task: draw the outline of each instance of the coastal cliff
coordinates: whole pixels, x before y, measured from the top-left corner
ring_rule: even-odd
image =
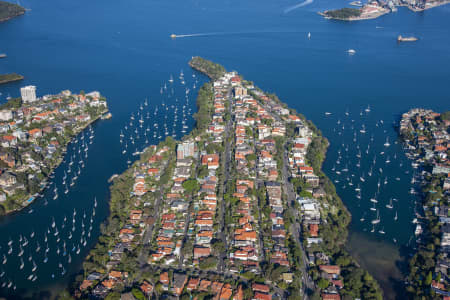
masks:
[[[19,5],[3,1],[0,1],[0,22],[4,22],[15,17],[22,15],[25,13],[25,8]]]

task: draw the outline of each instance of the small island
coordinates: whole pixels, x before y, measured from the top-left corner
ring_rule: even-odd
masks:
[[[362,5],[361,1],[355,1],[350,4],[361,8],[350,8],[346,7],[334,10],[328,10],[318,13],[328,19],[332,19],[348,21],[352,21],[373,19],[389,13],[397,11],[397,6],[405,6],[415,12],[421,11],[438,6],[450,3],[450,0],[395,0],[392,1],[369,0],[366,4]]]
[[[0,215],[19,210],[29,205],[38,196],[40,192],[48,186],[48,178],[52,176],[53,170],[62,162],[66,149],[67,144],[84,129],[108,112],[106,99],[97,92],[74,94],[67,90],[55,95],[48,95],[37,98],[35,93],[36,87],[31,86],[21,88],[21,98],[10,98],[8,102],[0,105]]]
[[[11,82],[23,80],[24,78],[23,76],[16,73],[11,73],[9,74],[0,74],[0,84],[3,84]]]
[[[4,22],[13,18],[24,14],[26,9],[22,7],[22,6],[4,1],[0,1],[0,22]]]

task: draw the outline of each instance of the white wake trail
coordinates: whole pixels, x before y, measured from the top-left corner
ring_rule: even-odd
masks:
[[[300,3],[293,6],[289,7],[284,10],[284,14],[286,14],[294,10],[310,4],[313,3],[314,0],[307,0],[305,1]]]
[[[177,38],[192,37],[205,36],[220,35],[222,35],[225,33],[197,33],[195,34],[188,34],[176,35],[176,39]]]

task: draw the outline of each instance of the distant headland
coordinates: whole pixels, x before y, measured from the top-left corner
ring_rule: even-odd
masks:
[[[355,1],[350,4],[360,8],[347,8],[349,7],[333,10],[328,10],[318,13],[328,19],[334,19],[348,21],[364,20],[377,18],[388,13],[397,11],[397,6],[405,6],[415,12],[421,11],[450,3],[450,0],[386,0],[388,1],[380,0],[369,0],[365,5],[360,1]]]
[[[19,5],[8,2],[2,1],[0,1],[0,22],[4,22],[15,17],[22,15],[25,13],[25,8]]]
[[[23,76],[15,73],[11,73],[9,74],[0,74],[0,84],[3,84],[15,81],[23,80],[24,78]]]

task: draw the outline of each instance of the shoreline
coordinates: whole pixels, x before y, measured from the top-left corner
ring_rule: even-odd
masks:
[[[13,73],[9,73],[11,74],[0,74],[0,85],[3,84],[7,84],[7,83],[19,81],[24,79],[24,76],[23,76],[19,74]]]
[[[69,144],[73,142],[74,138],[82,132],[88,127],[99,120],[103,120],[102,116],[110,111],[107,107],[104,111],[99,114],[96,118],[91,120],[81,127],[77,132],[73,134],[68,142],[62,147],[61,156],[57,158],[57,163],[53,166],[51,168],[47,176],[43,180],[40,184],[44,185],[39,191],[34,194],[29,194],[21,200],[21,202],[17,204],[22,206],[21,207],[10,210],[5,209],[4,214],[0,216],[0,217],[9,216],[22,211],[28,207],[32,204],[39,198],[43,197],[42,193],[49,187],[50,179],[54,172],[61,164],[64,160],[64,157],[67,153],[67,149]],[[33,199],[29,202],[26,202],[30,199]]]
[[[380,12],[370,15],[370,16],[345,18],[332,17],[327,15],[326,12],[328,11],[321,12],[317,12],[318,14],[322,16],[326,19],[344,21],[350,21],[348,22],[359,21],[375,19],[387,14],[391,13],[391,11],[390,10],[386,10],[381,12]]]
[[[412,187],[410,193],[420,195],[419,200],[415,204],[418,210],[413,221],[416,225],[414,254],[409,260],[407,290],[409,294],[425,297],[435,294],[448,295],[447,288],[450,279],[446,276],[446,271],[441,266],[449,263],[448,255],[449,251],[447,240],[449,233],[449,215],[450,165],[447,159],[443,158],[442,154],[446,152],[446,147],[441,146],[449,142],[448,132],[450,124],[450,111],[437,113],[432,110],[413,108],[403,114],[400,121],[399,132],[404,146],[404,150],[413,168],[417,170],[412,183],[418,183]]]
[[[149,296],[154,295],[153,289],[168,269],[178,276],[192,277],[207,280],[208,276],[196,274],[199,270],[214,272],[219,282],[232,278],[231,284],[227,289],[234,290],[251,289],[249,283],[260,282],[267,296],[277,293],[285,297],[290,293],[305,295],[310,291],[325,297],[349,293],[360,298],[367,292],[373,295],[372,299],[381,299],[382,292],[376,280],[356,262],[342,246],[347,242],[348,230],[351,215],[335,191],[334,185],[322,171],[322,167],[329,143],[313,123],[278,99],[275,95],[267,94],[235,72],[222,73],[223,66],[195,56],[188,65],[212,79],[201,88],[197,97],[197,111],[194,115],[196,122],[191,131],[177,140],[169,138],[145,149],[138,160],[134,161],[122,174],[111,176],[109,214],[99,241],[84,259],[82,275],[73,284],[70,293],[78,298],[85,296],[104,297],[113,293],[128,293],[128,288],[113,289],[115,284],[132,274],[131,286],[138,287]],[[238,113],[234,111],[242,100],[232,94],[242,89],[249,90],[247,100],[251,99],[265,111],[257,114],[263,119],[269,115],[279,123],[272,125],[285,133],[270,135],[275,144],[273,149],[251,142],[252,152],[261,164],[262,158],[258,151],[271,151],[277,177],[268,177],[258,168],[241,169],[238,176],[237,162],[225,154],[236,150],[233,142],[241,137],[236,131],[241,121],[231,121]],[[292,154],[294,142],[298,138],[309,139],[305,160],[316,175],[317,185],[325,190],[325,197],[314,197],[320,207],[321,238],[324,242],[317,248],[305,244],[310,237],[303,227],[308,226],[303,216],[299,217],[297,173],[288,162]],[[238,222],[231,217],[236,213],[251,216],[255,213],[258,218],[246,231],[255,232],[256,236],[248,246],[255,247],[254,261],[263,264],[279,264],[293,279],[286,281],[270,267],[247,267],[227,257],[234,257],[242,245],[227,244],[228,238],[235,239],[243,218]],[[183,180],[180,189],[174,189],[180,172],[178,163],[185,164],[187,159],[178,157],[179,145],[195,143],[202,158],[192,153],[192,160],[187,164],[191,175]],[[244,192],[239,201],[247,201],[245,195],[256,201],[255,212],[249,209],[246,214],[244,204],[232,201],[236,194],[234,189],[227,181],[255,183],[254,195],[249,191]],[[336,282],[329,281],[330,289],[323,286],[323,280],[311,275],[318,272],[323,267],[342,269],[342,274]],[[225,127],[220,138],[206,134],[214,120],[215,108],[223,101],[224,111],[218,113],[223,117],[219,123]],[[99,260],[111,246],[115,249],[127,242],[131,268],[125,266],[121,255],[111,255],[105,260]],[[218,197],[212,208],[203,202],[200,189],[205,183],[201,178],[207,181],[210,175],[221,179],[208,182],[210,193]],[[215,242],[197,243],[198,232],[187,236],[188,227],[195,221],[195,229],[209,231]],[[167,218],[171,219],[175,229],[182,221],[185,240],[173,235],[166,235]],[[218,169],[211,163],[207,163],[208,177],[199,177],[200,164],[205,165],[204,159],[208,155],[217,159]],[[152,179],[136,172],[136,167],[157,169],[160,176]],[[174,199],[174,193],[179,193],[180,201],[186,204],[186,212],[165,199]],[[311,265],[310,256],[318,253],[330,258],[325,262],[317,261]],[[209,249],[208,255],[196,258],[194,249]],[[211,228],[198,229],[199,220],[209,220]],[[205,86],[215,90],[214,94],[200,95]],[[249,126],[244,136],[260,140],[266,138],[248,133]],[[148,184],[143,194],[137,184],[142,180]],[[193,205],[201,205],[201,216],[191,210]],[[361,287],[342,286],[350,280],[357,282]],[[189,188],[194,181],[198,184],[195,192]],[[300,134],[296,130],[297,126],[309,132]],[[342,292],[334,291],[335,285],[342,287]],[[177,296],[181,295],[183,288],[179,292],[169,291]],[[157,296],[165,293],[156,287]],[[274,224],[273,217],[283,222]],[[221,95],[226,92],[229,103]],[[203,219],[207,211],[212,216]],[[111,221],[119,215],[118,223]],[[276,211],[281,215],[271,216]],[[152,218],[151,223],[147,224],[148,218]],[[263,191],[260,195],[255,189]]]
[[[331,10],[320,11],[316,13],[320,15],[327,19],[352,22],[353,21],[359,21],[375,19],[387,14],[395,12],[397,8],[395,7],[391,9],[384,7],[379,7],[379,11],[369,15],[350,17],[346,18],[340,17],[333,17],[326,14]],[[403,3],[398,5],[398,7],[404,7],[408,8],[411,12],[420,12],[425,11],[429,9],[445,5],[450,3],[450,0],[443,1],[436,1],[426,5],[424,8],[413,7],[413,6]],[[365,9],[363,5],[361,9]],[[340,9],[335,9],[338,10]]]
[[[14,18],[25,14],[26,10],[24,7],[20,6],[20,5],[5,1],[0,1],[0,9],[1,9],[5,11],[1,14],[5,13],[6,15],[7,16],[0,17],[0,23],[5,22]]]

